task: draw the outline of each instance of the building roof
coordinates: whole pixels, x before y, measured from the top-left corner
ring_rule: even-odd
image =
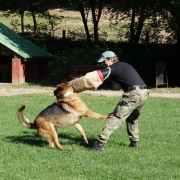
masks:
[[[16,33],[4,25],[5,24],[0,23],[0,44],[1,44],[15,53],[15,54],[20,56],[26,59],[31,58],[52,58],[53,56],[53,55],[44,50],[38,46],[34,44],[28,40]]]

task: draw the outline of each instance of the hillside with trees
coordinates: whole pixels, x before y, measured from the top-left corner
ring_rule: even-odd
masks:
[[[160,1],[150,0],[145,1],[139,0],[132,0],[128,1],[122,0],[69,0],[65,1],[59,0],[14,0],[10,1],[0,0],[0,13],[2,22],[10,28],[48,51],[54,55],[54,59],[49,64],[49,81],[54,83],[67,80],[72,71],[72,65],[96,65],[96,61],[104,50],[111,50],[117,53],[121,61],[125,61],[131,63],[138,71],[150,87],[153,87],[155,82],[155,65],[156,61],[164,61],[167,63],[169,84],[171,86],[180,86],[179,75],[180,68],[179,64],[180,26],[180,0],[158,0]],[[5,50],[1,49],[1,54],[6,54]]]

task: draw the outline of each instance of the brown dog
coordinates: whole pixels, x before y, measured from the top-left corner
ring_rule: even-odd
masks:
[[[58,139],[58,135],[56,131],[55,127],[63,127],[73,125],[79,132],[86,143],[88,144],[88,141],[86,137],[85,133],[83,129],[79,123],[79,119],[83,116],[94,118],[99,118],[103,119],[107,117],[109,115],[103,115],[90,111],[85,104],[80,98],[78,94],[74,93],[72,87],[64,83],[60,83],[54,91],[54,95],[56,96],[57,100],[58,101],[49,106],[40,113],[35,119],[34,123],[30,123],[28,119],[23,115],[23,110],[25,109],[25,105],[21,106],[18,110],[18,117],[21,124],[26,127],[30,129],[37,129],[38,134],[48,141],[50,147],[54,147],[54,144],[58,149],[63,150],[71,150],[63,147],[59,144]]]

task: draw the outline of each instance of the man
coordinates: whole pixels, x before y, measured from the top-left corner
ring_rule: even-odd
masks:
[[[111,134],[126,120],[127,132],[129,137],[130,143],[129,147],[138,148],[139,135],[138,122],[137,120],[140,114],[142,108],[148,100],[148,95],[147,86],[134,68],[130,64],[122,62],[119,62],[117,57],[114,52],[110,51],[105,51],[102,55],[98,62],[103,64],[108,68],[106,68],[88,73],[84,76],[80,78],[70,81],[69,83],[73,88],[75,92],[80,92],[88,89],[95,90],[98,86],[102,84],[107,77],[110,77],[114,81],[119,84],[124,92],[120,101],[117,105],[115,109],[109,116],[106,121],[106,123],[102,131],[99,135],[97,139],[97,143],[92,147],[92,150],[100,150],[100,151],[104,150],[104,145],[108,140]]]

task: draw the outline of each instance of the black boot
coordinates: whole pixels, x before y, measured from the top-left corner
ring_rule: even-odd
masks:
[[[104,144],[98,141],[92,148],[93,151],[103,151],[104,149]]]
[[[128,146],[134,148],[138,148],[139,147],[138,142],[139,141],[131,141],[130,145]]]

